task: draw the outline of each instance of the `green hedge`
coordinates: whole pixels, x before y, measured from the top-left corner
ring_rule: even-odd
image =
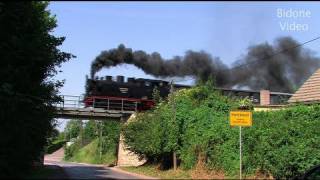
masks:
[[[300,106],[292,107],[285,110],[269,112],[264,112],[254,113],[254,123],[252,128],[245,129],[244,142],[246,144],[244,147],[247,153],[245,161],[246,170],[260,169],[266,172],[269,172],[276,177],[285,177],[285,178],[297,176],[316,164],[320,164],[320,133],[319,129],[320,125],[320,105],[306,106]]]
[[[181,167],[189,169],[194,167],[200,155],[202,155],[207,167],[216,170],[222,170],[228,176],[234,177],[238,175],[239,171],[239,127],[230,128],[228,114],[231,109],[237,107],[238,102],[222,96],[207,85],[180,91],[170,96],[168,100],[162,102],[154,109],[148,112],[137,114],[137,120],[130,123],[124,127],[123,132],[125,137],[125,141],[129,146],[131,150],[142,156],[147,156],[150,160],[161,162],[168,157],[172,157],[171,152],[176,151],[181,162]],[[303,172],[312,166],[320,163],[320,131],[318,130],[320,126],[320,105],[315,105],[311,106],[299,106],[291,107],[286,110],[267,112],[255,112],[253,118],[253,126],[248,128],[243,128],[243,170],[244,174],[250,176],[258,171],[266,174],[270,174],[277,178],[284,178],[293,177]],[[172,107],[173,97],[176,104],[176,121],[173,120],[173,111]]]
[[[47,154],[51,154],[59,149],[63,147],[66,142],[65,140],[57,140],[53,142],[45,148],[45,153]]]

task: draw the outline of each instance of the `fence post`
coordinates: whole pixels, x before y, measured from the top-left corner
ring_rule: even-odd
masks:
[[[109,110],[109,102],[110,104],[109,99],[108,97],[107,101],[108,105],[107,103],[107,110]]]
[[[137,111],[137,102],[135,102],[135,111]]]
[[[93,97],[93,105],[92,105],[94,109],[95,107],[95,97]]]
[[[121,111],[123,111],[123,104],[124,102],[122,98],[122,104]]]

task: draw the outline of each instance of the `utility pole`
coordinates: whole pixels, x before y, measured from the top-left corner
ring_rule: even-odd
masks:
[[[83,122],[84,121],[80,120],[80,144],[82,148],[83,146]]]
[[[101,161],[102,155],[102,121],[100,121],[100,133],[99,138],[100,144],[99,142],[100,146],[100,150],[99,155]]]
[[[172,105],[173,119],[173,123],[176,124],[176,107],[174,97],[174,93],[173,95],[174,91],[173,80],[171,82],[170,93],[171,91]],[[177,167],[177,159],[175,150],[174,149],[173,156],[173,163],[174,171],[176,171]]]

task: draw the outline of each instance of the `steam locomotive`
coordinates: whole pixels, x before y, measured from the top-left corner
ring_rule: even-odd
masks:
[[[139,78],[138,79],[132,78],[127,78],[126,83],[124,80],[124,76],[118,76],[114,80],[112,76],[103,77],[92,79],[87,78],[86,87],[86,95],[84,101],[85,107],[103,108],[110,110],[119,110],[142,111],[150,109],[156,105],[153,99],[153,92],[155,88],[157,88],[161,97],[167,97],[170,92],[170,84],[168,81],[147,79]],[[254,104],[260,104],[260,91],[246,90],[240,90],[221,88],[215,88],[222,93],[221,94],[226,96],[233,97],[242,98],[249,97]],[[270,104],[274,105],[286,103],[288,99],[292,96],[292,94],[286,93],[274,92],[270,92]],[[191,86],[184,85],[174,84],[174,89],[186,88],[190,88]]]
[[[141,111],[150,109],[156,105],[153,99],[153,92],[155,88],[157,88],[161,97],[165,97],[169,94],[170,90],[170,86],[169,82],[161,80],[157,80],[138,78],[139,79],[131,78],[127,78],[127,81],[124,80],[124,76],[118,76],[114,80],[112,76],[107,76],[94,79],[87,79],[86,86],[86,95],[84,101],[85,107],[89,107],[102,108],[113,110],[136,110]],[[180,88],[185,88],[190,86],[179,85],[175,84],[174,87],[179,89]]]

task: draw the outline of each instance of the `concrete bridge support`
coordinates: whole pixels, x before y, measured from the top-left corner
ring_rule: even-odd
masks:
[[[124,140],[124,136],[121,134],[120,134],[118,150],[118,153],[117,166],[139,166],[145,163],[146,161],[146,159],[139,160],[138,156],[132,152],[126,149],[127,146],[125,145]],[[121,117],[121,123],[127,123],[135,119],[135,114],[133,114],[129,117]]]

